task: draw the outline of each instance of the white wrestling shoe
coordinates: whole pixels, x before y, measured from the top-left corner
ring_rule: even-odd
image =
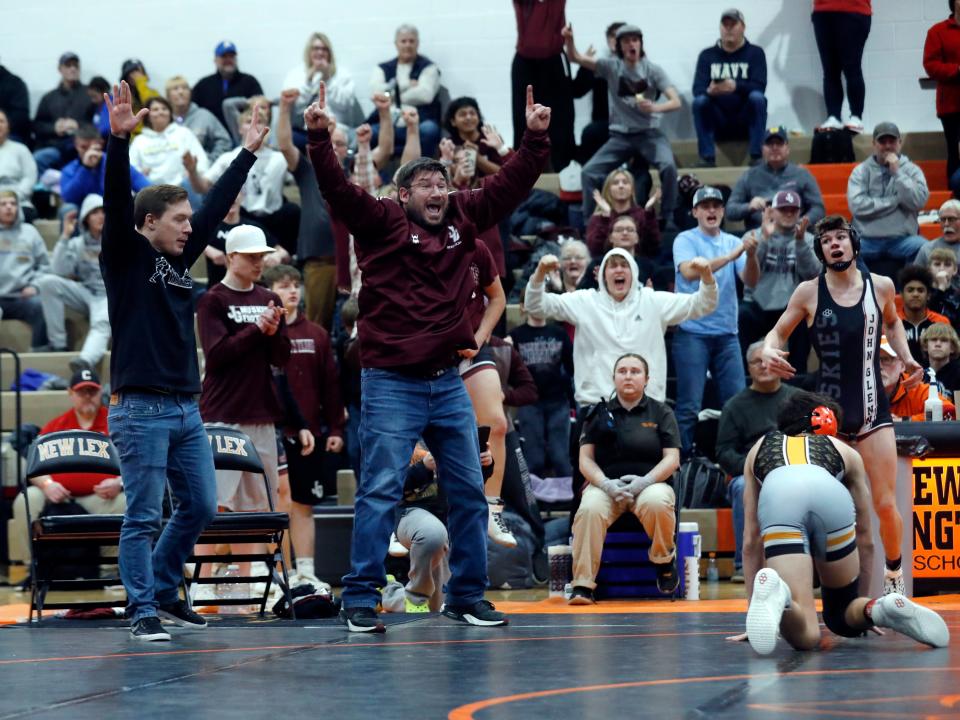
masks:
[[[884,572],[883,589],[883,595],[889,595],[895,593],[901,595],[905,595],[905,587],[902,568],[898,568],[895,572],[885,568]]]
[[[844,123],[844,127],[851,132],[857,134],[864,132],[864,125],[860,117],[853,115]]]
[[[488,498],[488,506],[489,510],[488,519],[488,537],[496,543],[505,547],[512,548],[517,546],[517,541],[514,535],[510,531],[502,517],[504,506],[502,502],[499,498]]]
[[[776,646],[782,614],[790,604],[792,598],[788,587],[775,570],[766,567],[757,573],[754,582],[753,591],[746,619],[746,629],[749,642],[755,651],[762,655],[770,654]]]
[[[400,543],[395,532],[390,535],[390,540],[388,548],[388,554],[392,557],[405,557],[409,555],[409,551],[407,547]]]
[[[892,592],[876,600],[872,609],[872,621],[877,626],[891,629],[932,647],[947,647],[950,636],[949,629],[941,616],[932,610],[917,604],[900,594]]]

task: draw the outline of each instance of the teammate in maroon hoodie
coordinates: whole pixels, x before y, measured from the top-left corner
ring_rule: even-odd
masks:
[[[484,337],[475,337],[467,309],[472,291],[471,266],[480,232],[496,224],[528,196],[549,155],[550,109],[534,103],[532,86],[527,90],[527,132],[520,148],[482,189],[450,193],[450,180],[442,163],[424,157],[407,163],[397,172],[398,201],[374,198],[347,181],[333,151],[328,128],[332,119],[325,109],[325,88],[321,83],[317,101],[304,112],[310,154],[322,194],[352,232],[361,273],[359,336],[362,371],[361,427],[362,469],[356,497],[350,572],[344,579],[342,619],[353,632],[384,632],[375,610],[385,579],[384,561],[408,462],[418,439],[423,438],[437,459],[439,481],[449,499],[449,523],[452,545],[444,615],[473,625],[504,625],[507,619],[483,598],[486,582],[486,528],[488,512],[484,493],[473,408],[455,366],[462,357],[473,357]]]

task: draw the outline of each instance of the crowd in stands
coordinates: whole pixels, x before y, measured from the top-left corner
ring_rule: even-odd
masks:
[[[472,268],[477,339],[493,335],[490,354],[477,357],[500,373],[464,373],[479,425],[490,425],[488,500],[494,508],[507,462],[503,443],[516,418],[528,467],[537,476],[572,477],[582,500],[574,520],[574,602],[591,602],[605,529],[623,510],[633,510],[653,539],[651,554],[664,593],[676,588],[673,489],[663,481],[698,450],[693,440],[701,408],[723,409],[715,456],[727,474],[734,519],[742,529],[743,463],[750,445],[775,425],[778,402],[793,390],[763,368],[758,345],[780,316],[797,284],[822,272],[813,229],[826,214],[823,193],[811,171],[791,160],[791,132],[768,116],[766,56],[746,38],[747,20],[736,8],[722,12],[718,40],[699,54],[693,79],[670,77],[644,49],[644,32],[630,21],[610,24],[600,52],[579,49],[562,0],[515,1],[518,41],[511,71],[513,134],[491,126],[473,97],[442,98],[440,66],[420,51],[418,28],[405,23],[396,29],[394,55],[372,69],[366,91],[338,64],[331,37],[313,31],[280,87],[264,89],[254,75],[239,71],[239,47],[226,39],[213,48],[214,73],[192,84],[180,74],[159,85],[138,58],[123,61],[120,75],[132,88],[134,110],[149,110],[129,143],[131,190],[166,184],[181,187],[195,209],[243,150],[241,140],[256,122],[274,129],[205,254],[207,285],[197,283],[199,335],[207,368],[200,408],[205,420],[232,423],[249,433],[272,468],[282,466],[271,427],[277,426],[289,466],[293,539],[300,576],[314,580],[311,505],[334,492],[337,467],[360,469],[360,351],[357,332],[373,296],[363,287],[350,220],[338,216],[318,186],[303,115],[323,84],[336,160],[349,182],[385,202],[398,197],[395,173],[401,165],[421,156],[439,159],[454,191],[484,190],[521,148],[527,85],[551,112],[549,165],[555,173],[581,160],[580,195],[563,207],[565,222],[541,221],[536,244],[511,232],[509,221],[479,229],[484,255]],[[99,76],[83,81],[79,55],[68,50],[58,58],[59,81],[29,118],[25,84],[0,65],[0,312],[30,325],[32,350],[67,351],[66,307],[88,316],[90,329],[70,367],[76,373],[69,389],[80,428],[105,426],[104,409],[86,400],[111,339],[100,256],[109,115],[102,100],[113,84]],[[921,235],[918,217],[930,204],[929,177],[902,152],[902,133],[891,117],[872,128],[873,153],[851,170],[847,186],[849,216],[860,239],[860,267],[896,276],[899,310],[915,361],[924,364],[950,415],[960,386],[960,201],[951,198],[937,208],[942,234],[932,242]],[[871,18],[870,0],[813,1],[813,28],[823,67],[826,118],[817,131],[861,133],[866,92],[860,64]],[[448,537],[421,501],[434,478],[426,446],[415,459],[419,479],[408,487],[397,537],[420,562],[406,595],[413,604],[436,606]],[[960,193],[960,13],[949,0],[950,17],[929,30],[923,67],[938,83],[936,104],[947,144],[947,177]],[[703,185],[695,177],[679,178],[678,164],[661,124],[664,113],[681,112],[680,80],[690,85],[700,168],[717,166],[717,143],[735,139],[749,142],[749,163],[732,188]],[[31,509],[66,496],[91,498],[90,507],[121,507],[122,496],[108,480],[74,489],[41,477],[33,481]],[[883,384],[897,417],[922,417],[926,391],[902,388],[903,358],[883,345]],[[266,508],[253,483],[235,473],[220,482],[219,505],[238,510]],[[61,231],[50,252],[36,227],[35,192],[53,194]],[[789,340],[790,355],[804,384],[811,341],[800,327]],[[593,112],[579,144],[575,141],[573,99],[593,91]],[[520,298],[524,323],[508,332],[500,316],[507,295]],[[506,546],[515,540],[501,520],[491,519],[490,536]],[[365,91],[375,109],[365,118],[359,100]],[[514,392],[518,366],[528,393]],[[843,75],[850,115],[842,120]]]

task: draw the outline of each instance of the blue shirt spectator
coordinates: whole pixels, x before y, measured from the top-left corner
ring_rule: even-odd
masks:
[[[741,254],[737,259],[714,272],[718,287],[718,302],[716,310],[712,313],[697,319],[684,321],[679,327],[688,332],[711,335],[738,333],[738,309],[736,283],[736,276],[744,271],[746,263],[746,254]],[[707,235],[698,227],[683,232],[676,237],[673,247],[675,274],[675,292],[680,293],[696,293],[699,287],[699,280],[686,280],[677,268],[682,263],[699,256],[712,260],[725,256],[739,248],[742,242],[738,237],[721,231],[715,236]]]
[[[80,205],[85,197],[90,194],[102,195],[104,191],[105,161],[107,157],[104,153],[97,165],[92,168],[82,164],[82,157],[72,161],[63,168],[61,176],[61,196],[64,202]],[[130,170],[130,180],[134,193],[138,192],[152,183],[131,165]]]

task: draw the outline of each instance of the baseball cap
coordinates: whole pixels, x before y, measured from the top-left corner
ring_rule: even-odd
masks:
[[[251,225],[238,225],[230,230],[227,234],[225,242],[225,254],[238,253],[256,254],[273,252],[273,248],[267,244],[265,234],[261,228]]]
[[[885,352],[888,356],[893,357],[898,357],[896,352],[889,343],[886,335],[882,335],[880,347],[881,351]]]
[[[75,372],[70,379],[69,388],[73,390],[86,387],[94,388],[98,390],[102,388],[99,377],[94,370],[87,368],[83,368]]]
[[[789,190],[787,191],[780,191],[775,194],[772,202],[772,206],[774,209],[790,207],[791,208],[800,208],[802,204],[798,193]]]
[[[708,186],[703,186],[696,191],[693,198],[692,206],[695,207],[699,204],[708,200],[716,200],[723,204],[723,196],[720,190],[714,187]]]
[[[729,8],[722,13],[721,18],[721,22],[724,20],[729,18],[745,24],[745,20],[743,15],[741,11],[735,8]]]
[[[215,49],[215,56],[220,57],[229,53],[237,54],[237,50],[236,45],[232,41],[224,40],[217,45]]]
[[[900,140],[901,135],[898,126],[891,122],[881,122],[875,126],[873,133],[873,139],[876,140],[885,136],[892,136]]]
[[[778,125],[767,128],[764,139],[764,144],[774,138],[778,138],[784,142],[788,143],[789,141],[788,131],[783,125]]]
[[[79,63],[80,60],[78,55],[71,51],[66,51],[60,56],[58,64],[61,65],[67,64],[69,62],[74,61]]]
[[[642,36],[642,31],[638,26],[628,23],[617,29],[616,36],[616,40],[618,41],[625,36],[630,35],[635,35]]]

